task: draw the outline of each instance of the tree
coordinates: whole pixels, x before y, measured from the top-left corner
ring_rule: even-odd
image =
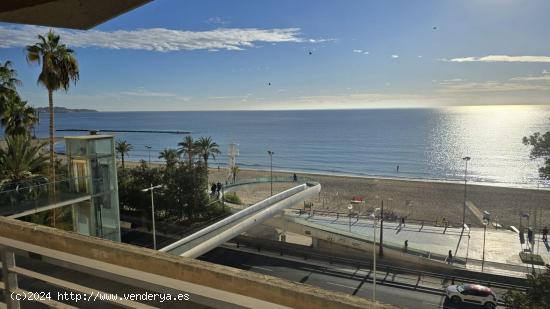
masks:
[[[186,136],[182,142],[178,143],[178,147],[179,145],[180,147],[178,150],[178,154],[183,154],[187,156],[187,163],[190,167],[192,165],[194,156],[197,154],[197,149],[192,137],[188,135],[189,136]]]
[[[4,127],[6,135],[22,135],[29,134],[31,129],[38,120],[34,108],[27,106],[27,101],[22,101],[17,93],[13,92],[5,96],[7,100],[0,115],[0,124]]]
[[[540,158],[544,159],[545,166],[539,168],[539,174],[542,179],[550,179],[550,132],[546,132],[542,136],[540,132],[537,132],[532,135],[528,137],[523,137],[523,144],[527,145],[532,147],[530,154],[530,159],[536,159]]]
[[[212,141],[211,137],[200,137],[195,143],[195,148],[197,153],[201,155],[204,161],[206,169],[208,170],[208,160],[211,156],[214,160],[215,159],[215,155],[219,155],[221,153],[218,147],[219,147],[218,144]]]
[[[36,63],[43,66],[38,78],[38,84],[42,85],[48,90],[49,116],[49,158],[50,164],[49,169],[50,181],[55,182],[54,131],[54,115],[53,92],[62,89],[67,92],[72,81],[75,85],[79,78],[79,70],[77,61],[73,50],[60,43],[60,36],[55,34],[51,29],[45,36],[38,35],[39,42],[26,47],[27,55],[27,61],[30,63]]]
[[[22,135],[10,135],[6,136],[6,149],[0,149],[0,187],[5,188],[9,186],[13,187],[19,185],[44,180],[43,174],[47,166],[47,158],[41,152],[45,143],[33,143],[29,133]]]
[[[235,165],[232,167],[231,168],[231,174],[233,178],[233,183],[235,183],[236,182],[236,178],[238,173],[240,169],[239,170],[239,166]]]
[[[133,150],[133,146],[125,141],[126,140],[119,140],[117,141],[116,142],[115,151],[119,153],[121,157],[122,166],[123,172],[125,169],[125,159],[124,161],[125,155],[126,155],[131,151]]]
[[[17,79],[17,75],[16,71],[12,67],[12,63],[9,61],[5,61],[3,65],[0,62],[0,105],[4,105],[3,104],[6,99],[5,96],[11,93],[16,91],[16,86],[22,85],[21,84],[20,80]],[[1,112],[1,106],[0,109]]]
[[[529,288],[526,293],[515,291],[508,291],[504,296],[504,301],[507,306],[513,308],[539,309],[548,308],[550,301],[550,265],[547,264],[545,273],[538,273],[534,275],[528,275],[527,279]]]
[[[174,167],[178,160],[178,153],[176,149],[165,148],[164,150],[160,152],[158,158],[160,159],[164,159],[166,162],[166,168],[170,168]]]

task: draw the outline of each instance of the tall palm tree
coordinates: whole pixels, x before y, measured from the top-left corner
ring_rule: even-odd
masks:
[[[211,156],[214,160],[215,159],[215,155],[218,155],[222,152],[220,152],[218,144],[212,141],[211,137],[201,137],[195,142],[195,146],[197,153],[201,155],[204,161],[206,169],[208,169],[208,160]]]
[[[0,187],[5,187],[9,185],[34,182],[37,179],[44,179],[43,175],[47,168],[47,162],[48,158],[42,154],[42,149],[45,143],[33,143],[29,134],[25,135],[18,135],[6,136],[6,149],[0,149]]]
[[[16,71],[12,67],[12,63],[9,61],[5,61],[3,65],[0,62],[0,112],[2,112],[10,94],[16,93],[16,86],[18,86],[22,83],[17,79],[17,75]]]
[[[182,142],[178,143],[178,147],[179,145],[180,147],[178,150],[178,154],[183,154],[187,156],[187,163],[190,167],[192,165],[194,156],[197,154],[197,149],[192,137],[188,135],[189,136],[186,136]]]
[[[233,178],[233,183],[237,182],[236,181],[236,178],[239,171],[240,171],[239,166],[235,165],[232,167],[231,168],[231,174]]]
[[[7,100],[3,110],[0,114],[0,123],[5,129],[5,135],[21,135],[30,134],[30,130],[38,120],[34,108],[28,106],[26,101],[22,101],[16,93],[11,93],[7,96],[8,100]]]
[[[117,141],[116,142],[115,151],[119,153],[121,156],[122,168],[124,171],[125,167],[125,154],[126,156],[129,152],[133,150],[133,146],[125,141],[126,140],[119,140]]]
[[[39,42],[26,47],[27,55],[27,61],[30,63],[36,63],[43,66],[38,78],[38,83],[44,86],[48,92],[49,114],[49,155],[50,165],[49,167],[50,181],[55,181],[54,133],[54,115],[53,92],[61,89],[68,91],[71,82],[76,83],[79,78],[79,73],[78,64],[73,50],[60,43],[60,36],[55,34],[51,29],[45,36],[38,35]]]
[[[166,148],[164,150],[160,152],[158,158],[160,159],[164,159],[166,162],[166,167],[169,168],[173,167],[177,162],[178,158],[178,153],[176,149],[172,149]]]

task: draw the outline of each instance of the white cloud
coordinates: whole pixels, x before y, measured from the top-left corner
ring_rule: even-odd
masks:
[[[148,29],[105,31],[94,30],[84,31],[60,29],[55,29],[56,33],[61,35],[63,42],[74,48],[75,47],[87,48],[91,47],[113,49],[128,49],[158,51],[162,52],[186,50],[241,50],[252,47],[259,43],[275,43],[288,42],[301,43],[305,42],[316,43],[328,41],[324,39],[307,39],[300,37],[299,28],[264,29],[250,28],[228,28],[205,31],[190,31],[174,30],[163,28],[152,28]],[[34,26],[20,26],[12,27],[0,26],[0,48],[7,48],[22,47],[37,42],[37,34],[45,34],[50,28]]]
[[[550,56],[519,56],[497,55],[487,55],[489,56],[477,57],[470,57],[454,58],[449,60],[445,59],[441,59],[444,61],[457,62],[541,62],[546,63],[546,62],[550,63]]]
[[[158,92],[148,91],[144,89],[140,88],[140,89],[128,91],[123,91],[118,93],[118,94],[128,96],[151,97],[175,97],[178,95],[177,94],[166,92]]]
[[[467,80],[466,79],[460,78],[452,78],[454,79],[449,79],[443,80],[438,84],[442,85],[446,85],[450,84],[463,82]]]
[[[207,18],[206,23],[212,24],[225,25],[230,24],[230,22],[228,19],[221,17],[217,16],[215,17]]]
[[[395,59],[399,58],[399,55],[393,54],[395,55],[390,56]]]
[[[469,93],[492,92],[505,92],[528,91],[536,90],[549,91],[550,89],[550,85],[541,85],[521,83],[512,83],[493,81],[489,81],[485,82],[479,82],[463,83],[447,84],[446,87],[436,91],[443,93]]]
[[[369,52],[361,49],[354,49],[353,52],[356,53],[367,55],[369,54]]]
[[[543,72],[543,74],[545,74],[547,75],[537,76],[516,77],[509,79],[512,81],[550,81],[550,75],[549,75]]]

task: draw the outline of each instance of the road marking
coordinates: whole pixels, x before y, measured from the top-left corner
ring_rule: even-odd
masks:
[[[352,287],[345,285],[340,284],[327,281],[326,283],[329,284],[333,285],[347,288],[351,289],[355,289],[355,287]]]
[[[273,270],[267,268],[255,266],[244,264],[241,265],[252,268],[255,268],[267,271],[273,272]]]

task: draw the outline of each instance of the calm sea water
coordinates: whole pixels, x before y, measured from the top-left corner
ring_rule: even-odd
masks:
[[[464,178],[464,163],[461,158],[468,155],[472,158],[468,165],[468,180],[510,186],[537,187],[537,168],[542,162],[529,160],[529,148],[522,144],[522,137],[537,131],[550,130],[550,108],[541,106],[499,106],[495,107],[461,107],[430,109],[399,109],[308,111],[244,111],[202,112],[114,112],[57,114],[56,129],[71,129],[187,130],[192,132],[193,137],[210,136],[220,145],[223,153],[211,166],[226,165],[228,144],[234,142],[239,145],[240,155],[236,160],[241,167],[264,169],[269,167],[268,149],[274,151],[273,169],[294,171],[427,179],[459,180]],[[152,146],[151,161],[158,161],[158,152],[165,148],[175,148],[184,135],[135,133],[118,133],[117,138],[126,140],[134,146],[129,160],[148,159],[147,145]],[[47,133],[47,116],[43,115],[37,134],[44,137]],[[59,132],[59,135],[74,135],[79,133]]]

